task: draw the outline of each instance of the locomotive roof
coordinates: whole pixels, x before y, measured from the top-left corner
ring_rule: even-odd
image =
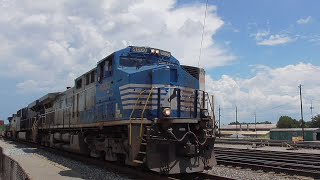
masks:
[[[74,79],[76,80],[82,77],[82,76],[92,72],[93,71],[94,71],[98,68],[95,67],[86,72]]]
[[[60,93],[61,92],[56,92],[52,93],[49,93],[45,95],[37,100],[34,101],[28,105],[28,108],[31,108],[39,105],[43,105],[51,101],[57,97]]]
[[[171,59],[171,61],[174,61],[174,63],[178,63],[179,65],[179,61],[174,58],[172,59],[170,58],[173,57],[170,52],[164,50],[158,49],[160,48],[155,48],[144,46],[139,47],[137,46],[129,46],[125,48],[114,52],[110,54],[104,58],[99,61],[98,60],[98,64],[105,60],[106,59],[113,54],[121,53],[124,54],[131,54],[129,55],[137,54],[150,55],[154,54],[158,55],[158,57],[162,58]]]
[[[171,57],[171,53],[157,48],[145,47],[129,46],[125,48],[114,52],[104,58],[98,62],[98,64],[103,61],[111,55],[113,54],[120,53],[121,53],[121,55],[126,54],[135,55],[133,54],[151,55],[155,54],[156,56],[160,58],[171,59],[169,60],[179,64],[179,61],[177,60],[172,56]],[[43,105],[53,100],[59,95],[64,92],[52,92],[54,93],[49,93],[38,99],[34,101],[28,105],[28,108],[32,108],[41,105]],[[94,68],[93,68],[81,75],[75,78],[75,82],[83,76],[97,69],[95,66]],[[72,87],[66,90],[72,90]]]

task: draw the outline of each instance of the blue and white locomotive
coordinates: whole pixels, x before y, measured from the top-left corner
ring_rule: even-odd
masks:
[[[98,62],[96,67],[76,79],[74,87],[67,87],[67,91],[50,93],[29,104],[28,107],[23,108],[9,118],[11,125],[10,129],[12,137],[35,142],[43,145],[101,158],[110,161],[119,161],[132,166],[145,166],[150,170],[165,174],[187,173],[203,171],[207,167],[215,166],[214,145],[216,128],[213,111],[213,103],[210,96],[204,91],[205,75],[204,70],[200,68],[180,65],[179,61],[169,52],[154,48],[130,46],[124,49],[115,52]]]

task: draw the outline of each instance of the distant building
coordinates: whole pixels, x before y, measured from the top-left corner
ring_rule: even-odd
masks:
[[[5,129],[4,120],[0,120],[0,135],[2,135],[2,133]]]
[[[283,140],[292,141],[292,138],[295,137],[302,137],[302,129],[300,128],[280,128],[276,129],[272,129],[270,132],[270,139],[275,140]],[[305,141],[320,141],[320,128],[304,128]]]
[[[269,134],[271,129],[276,128],[276,124],[239,124],[237,125],[229,125],[225,126],[220,129],[222,138],[223,137],[228,137],[233,138],[238,136],[240,138],[256,138],[254,137],[261,138],[269,138]]]

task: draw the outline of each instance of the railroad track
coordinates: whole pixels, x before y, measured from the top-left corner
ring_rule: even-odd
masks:
[[[313,149],[320,149],[320,143],[310,142],[300,142],[296,144],[294,144],[291,142],[287,141],[275,140],[257,139],[248,140],[244,139],[216,139],[215,143],[222,144],[235,144],[244,145],[248,145],[257,144],[255,145],[275,146],[280,147],[288,145],[293,146],[300,148]]]
[[[248,167],[252,169],[260,169],[270,171],[281,172],[292,175],[299,175],[311,177],[316,178],[320,178],[320,154],[316,154],[288,152],[271,151],[259,150],[237,149],[233,148],[225,148],[215,147],[215,151],[218,164],[230,165],[235,166]]]
[[[117,163],[113,163],[103,160],[77,154],[47,147],[32,143],[23,141],[15,141],[13,142],[20,143],[26,145],[30,147],[42,149],[51,153],[55,154],[87,164],[93,165],[101,168],[101,167],[114,172],[125,175],[133,179],[141,179],[164,180],[177,180],[181,179],[186,180],[192,179],[203,180],[207,179],[222,180],[234,180],[229,178],[228,178],[211,174],[203,173],[202,172],[196,173],[171,175],[167,176],[162,176],[156,173],[150,171],[146,169],[136,168]]]
[[[172,175],[168,177],[167,178],[167,179],[174,180],[202,180],[207,179],[212,180],[210,179],[217,180],[234,180],[232,179],[220,176],[204,173],[192,173],[190,174],[186,174]]]

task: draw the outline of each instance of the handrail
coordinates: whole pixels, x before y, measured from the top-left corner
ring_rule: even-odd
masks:
[[[38,129],[38,118],[35,118],[35,120],[33,124],[31,130],[32,128],[32,137],[35,142],[36,140],[36,138],[38,131],[37,127]]]
[[[38,124],[38,119],[36,117],[35,120],[32,126],[32,130],[34,130],[36,127],[37,122]],[[32,117],[31,119],[33,119]]]
[[[142,134],[143,124],[143,116],[146,109],[147,105],[152,93],[153,93],[153,91],[154,87],[152,87],[149,93],[148,97],[144,106],[144,108],[141,115],[141,119],[140,132],[140,138],[142,138]]]
[[[129,130],[129,135],[130,137],[129,140],[130,138],[129,143],[131,146],[132,142],[132,117],[134,113],[136,107],[139,101],[141,96],[146,90],[142,90],[139,95],[135,104],[130,115],[129,121],[130,119]]]
[[[217,123],[215,119],[214,108],[213,104],[214,106],[214,102],[211,102],[210,97],[208,93],[206,93],[206,95],[208,99],[209,104],[211,108],[211,110],[213,113],[213,117],[212,118],[214,122],[214,125],[217,126]]]

